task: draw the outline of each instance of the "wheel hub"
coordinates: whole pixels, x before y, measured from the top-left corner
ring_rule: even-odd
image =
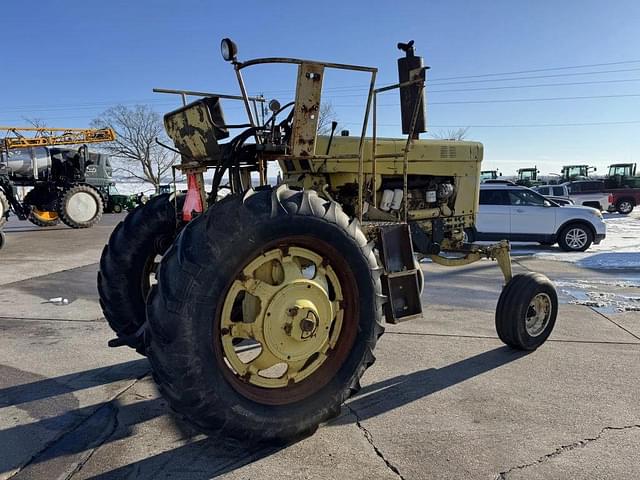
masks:
[[[73,220],[77,222],[87,222],[94,218],[98,212],[98,206],[95,199],[91,194],[84,192],[77,192],[68,199],[66,207],[68,216]]]
[[[32,208],[31,213],[38,219],[42,221],[48,222],[57,220],[59,217],[57,213],[58,212],[52,211],[38,210],[36,207]]]
[[[322,366],[329,357],[341,334],[344,312],[342,306],[343,297],[341,284],[334,270],[321,256],[309,249],[291,246],[286,248],[277,248],[261,254],[247,265],[231,286],[225,298],[221,314],[220,328],[221,340],[225,358],[235,373],[244,382],[264,388],[285,388],[308,377]],[[236,351],[236,346],[243,340],[250,340],[254,347],[253,359],[248,353]]]
[[[266,346],[272,353],[285,362],[289,360],[298,361],[307,358],[316,352],[321,350],[328,340],[328,334],[333,314],[333,309],[325,291],[316,282],[305,280],[300,280],[284,287],[274,296],[266,310],[263,325],[263,329]]]
[[[549,322],[552,313],[551,298],[545,293],[538,293],[531,301],[527,310],[527,317],[525,321],[525,328],[527,332],[531,337],[535,337],[541,334],[545,329]]]
[[[578,228],[573,228],[567,233],[566,238],[567,243],[571,248],[576,249],[582,248],[586,244],[587,240],[587,235],[585,231]]]

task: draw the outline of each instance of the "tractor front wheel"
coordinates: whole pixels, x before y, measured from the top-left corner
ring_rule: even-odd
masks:
[[[547,277],[538,273],[527,273],[514,276],[503,289],[496,309],[495,320],[496,330],[500,339],[507,345],[520,350],[534,350],[545,342],[554,328],[558,310],[558,300],[555,288]]]
[[[136,209],[117,225],[102,253],[98,275],[98,290],[102,309],[106,319],[119,340],[110,345],[128,345],[144,355],[141,326],[145,323],[145,301],[155,277],[155,273],[160,257],[174,241],[181,224],[177,219],[176,206],[168,194],[155,197],[143,206]],[[177,197],[177,208],[181,209],[184,197]]]
[[[294,191],[281,186],[276,189],[262,189],[223,200],[187,225],[160,264],[158,284],[152,289],[147,306],[148,332],[144,336],[155,379],[171,407],[201,430],[254,441],[292,439],[313,432],[321,422],[339,414],[341,404],[359,388],[359,378],[374,361],[373,348],[383,331],[381,286],[377,258],[355,220],[350,220],[337,203],[321,199],[315,191]]]

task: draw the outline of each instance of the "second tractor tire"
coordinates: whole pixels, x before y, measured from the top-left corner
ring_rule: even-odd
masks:
[[[222,200],[186,226],[161,262],[157,283],[149,295],[147,309],[148,330],[145,340],[154,378],[171,408],[201,431],[239,438],[246,442],[293,439],[313,432],[320,423],[339,414],[342,403],[360,388],[359,381],[364,372],[374,361],[373,348],[384,330],[381,323],[384,298],[381,293],[380,272],[374,252],[355,220],[350,220],[337,203],[321,199],[315,191],[294,191],[280,185],[277,189],[264,188]],[[221,328],[223,311],[237,282],[252,265],[276,251],[283,255],[293,255],[303,251],[312,251],[327,262],[316,268],[335,271],[345,297],[337,303],[344,312],[341,327],[327,327],[327,332],[338,331],[338,339],[325,357],[308,357],[303,367],[321,358],[320,366],[301,381],[289,379],[283,387],[262,389],[251,382],[258,377],[239,375],[227,361],[231,341],[224,341],[229,329]],[[283,329],[278,327],[283,315],[272,315],[260,309],[265,334],[283,338]],[[271,303],[260,303],[267,312],[274,303],[291,301],[291,297],[280,290]],[[301,281],[285,282],[281,288],[298,288]],[[229,312],[245,315],[243,307]],[[247,328],[245,320],[232,326]]]
[[[141,334],[137,335],[146,320],[145,303],[150,287],[151,277],[154,273],[156,256],[163,254],[173,242],[180,228],[173,199],[167,193],[155,197],[143,206],[137,208],[117,225],[102,253],[97,281],[101,307],[108,323],[119,338],[125,340],[129,346],[144,354],[144,347]],[[177,209],[181,209],[183,197],[179,196],[176,201]]]

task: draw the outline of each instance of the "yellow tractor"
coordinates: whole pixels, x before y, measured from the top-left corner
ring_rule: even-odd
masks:
[[[115,229],[102,255],[98,280],[103,312],[117,335],[110,346],[129,345],[149,357],[157,384],[172,408],[203,431],[220,433],[248,440],[289,439],[312,432],[322,422],[338,414],[342,403],[358,389],[361,376],[374,361],[374,346],[384,330],[383,322],[394,323],[422,317],[421,291],[424,281],[417,259],[427,257],[437,264],[458,267],[485,258],[497,260],[506,282],[497,305],[495,321],[502,342],[516,349],[533,350],[545,342],[554,327],[558,306],[555,288],[545,276],[534,273],[512,275],[508,241],[485,247],[466,244],[467,233],[475,224],[483,146],[478,142],[419,140],[419,133],[426,131],[424,93],[427,68],[410,43],[397,45],[405,53],[398,61],[399,83],[376,88],[377,68],[279,57],[239,61],[235,43],[224,38],[221,53],[236,71],[241,96],[212,94],[165,115],[165,126],[183,160],[178,167],[187,177],[188,191],[183,195],[158,195],[133,212]],[[328,69],[358,71],[369,77],[369,91],[359,137],[317,135],[323,78]],[[245,69],[266,64],[297,65],[296,100],[283,105],[272,99],[269,118],[261,122],[255,103],[263,100],[248,96],[242,74]],[[404,139],[378,138],[376,128],[378,94],[399,89]],[[227,125],[220,100],[241,100],[248,116],[246,125]],[[283,175],[279,185],[267,185],[267,167],[276,161]],[[203,172],[213,170],[211,191],[204,191]],[[231,128],[243,130],[224,144]],[[370,119],[373,135],[365,137]]]

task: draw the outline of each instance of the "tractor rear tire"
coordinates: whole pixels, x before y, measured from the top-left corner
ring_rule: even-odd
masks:
[[[33,208],[32,209],[29,215],[28,220],[33,224],[40,227],[50,227],[58,225],[60,223],[60,219],[58,213],[54,211],[43,211]]]
[[[542,274],[531,272],[514,276],[503,289],[498,302],[495,315],[496,330],[500,339],[507,345],[520,350],[535,350],[547,340],[555,325],[558,309],[558,300],[555,288],[551,281]]]
[[[360,388],[359,379],[375,359],[373,349],[384,329],[381,323],[384,299],[381,293],[380,270],[374,253],[356,220],[350,220],[337,203],[321,199],[315,191],[294,191],[282,185],[276,188],[251,189],[245,195],[224,199],[187,225],[162,260],[157,283],[150,293],[147,304],[148,329],[144,337],[154,378],[171,408],[202,431],[238,438],[246,442],[295,439],[314,432],[320,423],[339,414],[342,403]],[[261,350],[256,359],[279,356],[287,370],[278,377],[266,379],[260,374],[269,362],[256,360],[254,368],[236,367],[239,350],[234,350],[239,335],[259,342]],[[323,302],[333,297],[331,309],[319,309],[316,315],[296,305],[311,302],[312,292]],[[252,310],[245,304],[252,285],[271,296],[259,296],[262,307]],[[256,272],[276,277],[279,264],[284,280],[264,281]],[[300,336],[304,322],[311,319],[312,337]],[[312,268],[314,273],[307,280],[299,277],[304,268]],[[246,306],[256,323],[247,322]],[[269,334],[284,343],[269,343]],[[251,338],[248,329],[259,334]],[[311,264],[302,259],[315,258]],[[273,382],[266,387],[259,382]]]
[[[156,257],[163,254],[173,242],[180,228],[181,223],[178,219],[173,200],[167,193],[153,198],[146,204],[137,208],[117,225],[102,253],[97,281],[101,307],[110,327],[125,344],[144,354],[141,328],[146,320],[145,303],[157,265]],[[179,211],[185,197],[179,196],[177,200],[177,207]]]
[[[76,185],[64,191],[60,198],[58,212],[61,220],[68,226],[75,229],[91,227],[101,220],[104,209],[104,203],[101,194],[94,188],[88,185],[83,184]]]
[[[6,223],[8,219],[8,216],[10,208],[9,203],[3,191],[0,190],[0,227]]]

